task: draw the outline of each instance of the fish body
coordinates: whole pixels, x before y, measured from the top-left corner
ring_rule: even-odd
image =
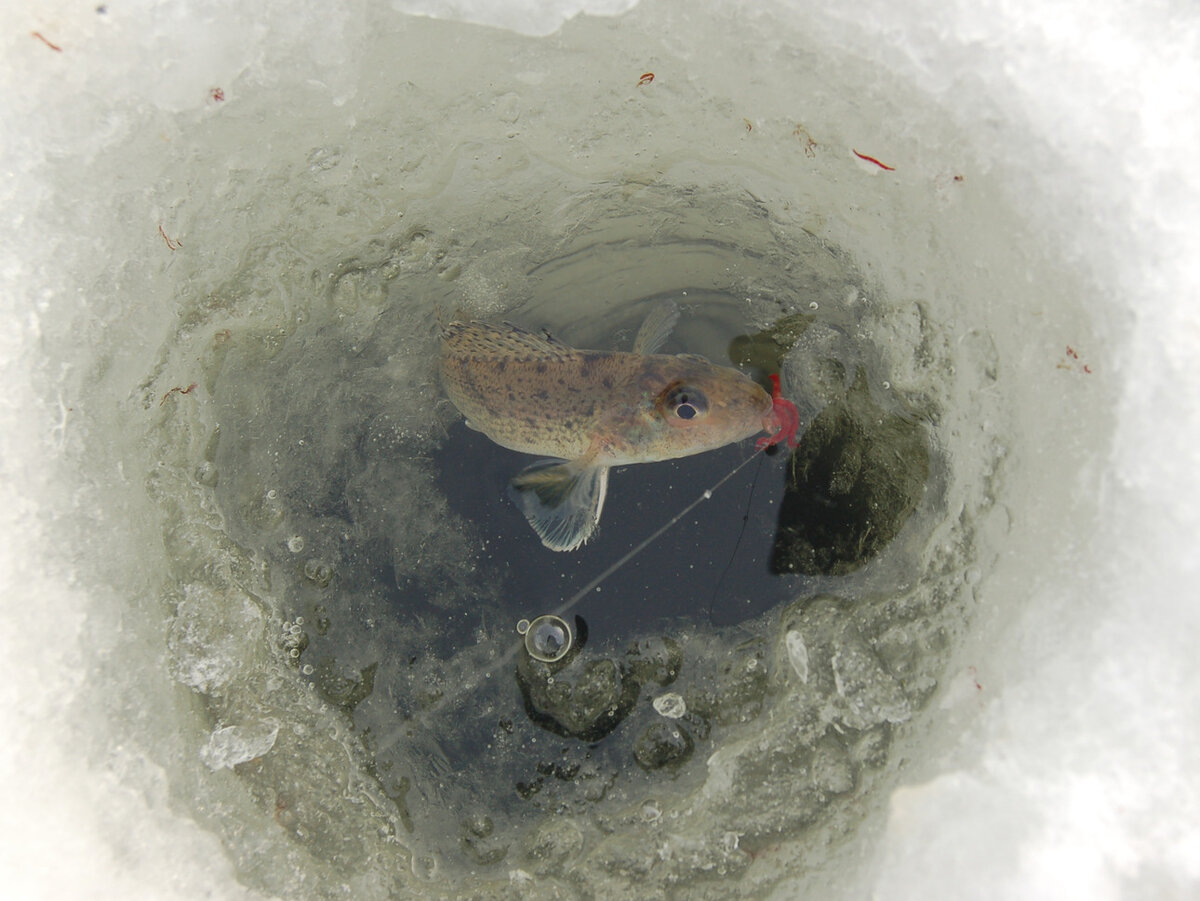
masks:
[[[521,452],[556,458],[531,465],[512,480],[510,493],[548,548],[573,551],[589,538],[600,518],[610,466],[668,460],[715,449],[774,427],[772,396],[738,370],[715,365],[700,356],[655,354],[679,316],[674,304],[656,308],[638,334],[632,353],[575,349],[545,334],[536,334],[514,325],[453,320],[442,327],[440,370],[445,391],[470,425],[500,445]]]

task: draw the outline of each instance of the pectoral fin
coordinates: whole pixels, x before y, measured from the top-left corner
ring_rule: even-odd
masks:
[[[591,537],[600,518],[607,489],[608,466],[593,465],[586,458],[570,461],[545,460],[532,464],[510,481],[510,496],[522,511],[546,547],[556,551],[574,551]]]

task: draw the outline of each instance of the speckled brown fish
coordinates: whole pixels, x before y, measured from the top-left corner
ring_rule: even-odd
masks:
[[[547,547],[560,551],[575,550],[592,535],[602,511],[610,466],[666,460],[718,448],[765,430],[778,433],[766,444],[781,440],[785,429],[770,395],[740,371],[715,365],[700,356],[656,354],[680,315],[674,304],[657,307],[639,331],[632,353],[573,349],[545,333],[537,335],[514,325],[455,320],[443,325],[440,368],[447,395],[471,425],[505,448],[556,458],[535,463],[512,479],[511,494]]]

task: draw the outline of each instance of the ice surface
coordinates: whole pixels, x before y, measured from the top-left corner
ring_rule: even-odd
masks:
[[[802,634],[797,630],[789,630],[785,635],[785,643],[789,662],[802,683],[807,683],[809,674],[808,665],[808,652]]]
[[[201,760],[212,770],[229,769],[263,756],[273,748],[279,731],[279,722],[268,721],[263,723],[241,724],[220,727],[211,734],[207,743],[200,751]]]
[[[5,8],[0,104],[5,127],[0,358],[5,389],[0,436],[5,743],[0,766],[10,799],[0,815],[2,865],[13,896],[242,897],[241,878],[295,895],[342,878],[285,834],[296,822],[326,824],[315,845],[356,866],[347,890],[362,898],[388,894],[358,836],[338,836],[334,814],[356,777],[336,715],[269,678],[274,615],[261,560],[229,554],[222,510],[202,507],[220,469],[180,463],[213,457],[211,423],[175,407],[212,397],[200,365],[227,350],[216,327],[224,311],[259,306],[265,355],[312,309],[311,296],[328,297],[352,341],[387,306],[366,271],[428,264],[433,291],[493,314],[528,285],[517,247],[472,260],[397,224],[396,210],[464,200],[439,193],[462,172],[482,173],[498,189],[532,167],[506,136],[569,160],[581,183],[604,177],[623,185],[695,178],[720,156],[752,170],[812,166],[838,180],[838,204],[789,197],[788,217],[851,256],[870,284],[909,301],[886,325],[900,347],[951,348],[983,384],[943,373],[946,408],[963,414],[939,434],[952,453],[1005,460],[993,504],[972,509],[981,559],[960,577],[976,613],[962,635],[836,634],[824,644],[801,624],[807,680],[797,679],[795,640],[777,648],[782,692],[841,685],[839,705],[814,708],[830,722],[900,729],[908,764],[895,787],[863,794],[868,820],[813,859],[800,841],[750,848],[726,836],[780,825],[771,793],[794,791],[791,828],[815,821],[828,797],[854,791],[855,767],[880,756],[871,727],[850,750],[821,741],[789,759],[782,737],[813,728],[800,706],[766,738],[746,737],[711,756],[702,804],[721,834],[660,844],[651,825],[589,858],[598,879],[607,863],[643,866],[636,844],[702,872],[723,870],[780,897],[1193,897],[1200,879],[1197,688],[1191,672],[1197,634],[1200,384],[1196,371],[1200,190],[1185,148],[1197,146],[1200,19],[1181,6],[1121,3],[864,3],[689,7],[646,2],[626,21],[574,22],[544,47],[633,24],[623,51],[557,80],[551,55],[509,53],[503,92],[463,86],[444,56],[370,57],[371,34],[410,27],[354,7],[206,5]],[[237,720],[204,721],[198,692],[231,706],[266,701],[286,727],[221,758],[271,773],[290,757],[321,763],[303,790],[247,799],[230,772],[209,773],[197,751]],[[575,4],[458,4],[419,9],[543,34],[576,11]],[[887,680],[927,678],[912,647],[954,648],[943,696],[914,715]],[[582,827],[565,819],[544,826],[533,846],[550,871],[583,848]],[[436,427],[380,414],[372,439],[411,446],[432,442]],[[895,358],[890,388],[923,392],[930,377],[919,356]],[[148,416],[173,436],[179,459],[146,460],[142,426]],[[295,564],[314,586],[338,577],[325,566],[314,528]],[[365,100],[372,66],[398,68],[410,87]],[[233,851],[212,839],[222,821],[242,824],[256,839]],[[404,353],[377,361],[380,377],[411,378]],[[268,526],[274,515],[267,469],[260,504],[246,508]],[[446,217],[438,237],[496,226]],[[884,158],[896,174],[859,167],[850,148]],[[546,211],[547,229],[577,226],[567,207]],[[620,104],[606,106],[609,78],[632,81]],[[175,503],[202,512],[167,530]],[[225,626],[196,613],[220,597]],[[516,883],[547,878],[537,867],[512,869]],[[443,124],[457,119],[477,130],[469,139]],[[370,246],[378,234],[406,237],[403,244]],[[767,205],[787,195],[759,180]],[[729,804],[732,785],[758,806]],[[253,586],[221,595],[194,586]],[[562,125],[576,108],[594,123]],[[653,93],[632,83],[654,70]],[[997,397],[1014,421],[991,417]],[[630,140],[629,120],[654,140]],[[199,799],[212,821],[187,815]],[[318,270],[337,285],[305,283]],[[296,555],[280,530],[279,556]]]

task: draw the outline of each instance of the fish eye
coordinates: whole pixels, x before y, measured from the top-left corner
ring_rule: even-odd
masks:
[[[706,398],[702,392],[690,386],[680,385],[671,390],[668,394],[666,400],[666,406],[676,418],[683,420],[691,420],[702,416],[707,412],[708,406]]]

